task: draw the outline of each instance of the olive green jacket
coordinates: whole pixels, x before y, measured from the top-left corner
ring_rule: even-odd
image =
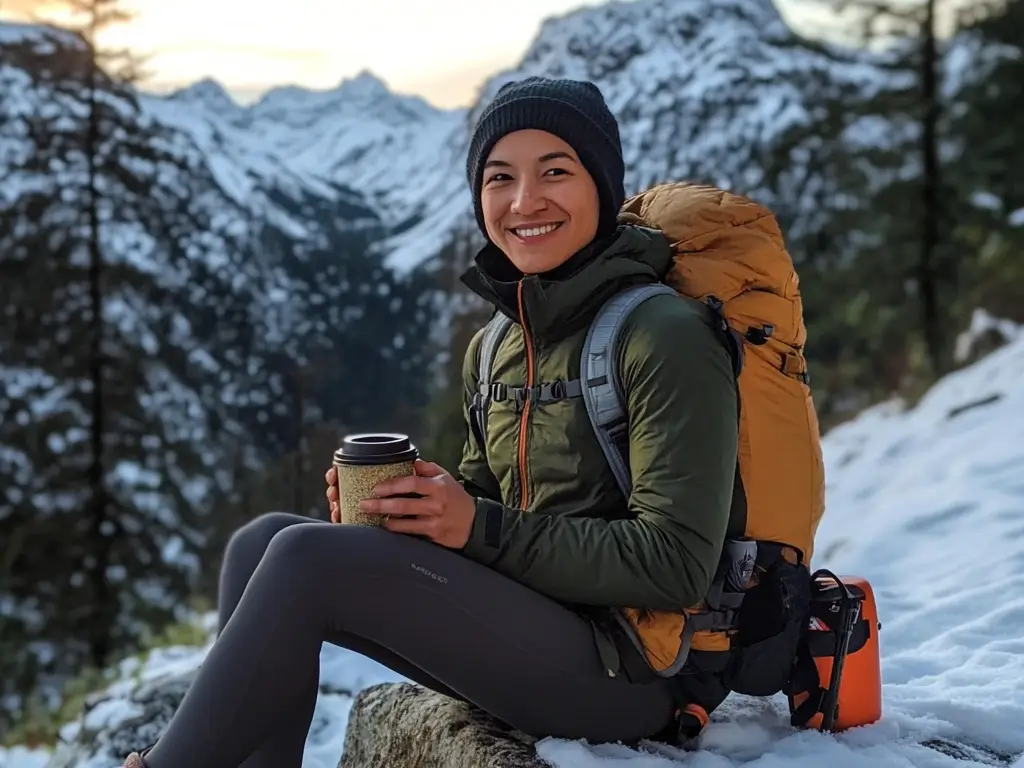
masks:
[[[623,499],[592,429],[582,397],[519,407],[511,400],[490,402],[485,453],[470,430],[459,472],[464,485],[477,499],[476,518],[463,554],[563,603],[677,611],[702,600],[716,569],[727,526],[737,464],[738,396],[729,355],[706,307],[693,299],[664,295],[647,300],[628,317],[618,344],[618,366],[629,418],[629,459],[634,487],[629,499]],[[590,322],[604,301],[631,285],[658,281],[672,263],[669,242],[651,231],[623,225],[615,234],[591,245],[553,273],[524,278],[494,246],[485,247],[462,281],[515,321],[496,353],[492,381],[518,387],[578,379],[580,354]],[[477,389],[477,357],[482,331],[469,343],[463,367],[467,426],[470,402]]]

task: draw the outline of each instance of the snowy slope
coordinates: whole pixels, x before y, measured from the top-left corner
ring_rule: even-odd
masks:
[[[943,768],[1012,764],[1024,749],[1024,510],[1024,332],[1018,330],[1014,341],[970,367],[946,377],[913,408],[902,411],[894,402],[874,408],[825,436],[829,508],[819,532],[815,566],[867,577],[875,587],[882,629],[884,716],[880,723],[834,736],[789,728],[782,700],[729,699],[714,715],[698,751],[684,754],[651,745],[644,752],[611,745],[595,746],[551,739],[540,743],[539,753],[560,768],[672,768],[726,768],[739,765],[903,768]],[[351,691],[401,677],[350,652],[326,645],[322,654],[322,689],[302,768],[335,768],[343,742]],[[206,649],[174,649],[152,655],[140,673],[151,676],[172,669],[194,670]],[[22,751],[0,752],[0,768],[41,768],[46,755]],[[113,721],[127,714],[115,699],[90,716]],[[72,768],[114,768],[110,760],[100,758],[79,763]],[[132,685],[129,664],[123,690]]]

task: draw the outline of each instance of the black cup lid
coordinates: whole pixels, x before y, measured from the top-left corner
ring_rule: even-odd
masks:
[[[343,465],[369,465],[395,463],[415,460],[418,456],[418,451],[407,435],[395,433],[362,433],[344,436],[341,447],[334,452],[334,462]]]

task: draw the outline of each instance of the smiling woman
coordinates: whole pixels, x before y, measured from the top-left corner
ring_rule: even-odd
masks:
[[[613,232],[624,195],[623,182],[624,169],[616,120],[604,106],[601,92],[589,82],[565,84],[558,103],[549,95],[538,95],[531,90],[534,80],[528,79],[516,87],[505,88],[482,115],[469,151],[466,168],[473,191],[477,221],[488,237],[522,274],[538,274],[557,268],[594,239]]]
[[[529,129],[514,132],[502,138],[495,146],[485,164],[481,200],[488,236],[523,274],[537,274],[557,267],[594,238],[598,228],[599,197],[596,184],[569,144],[555,135],[538,130]]]

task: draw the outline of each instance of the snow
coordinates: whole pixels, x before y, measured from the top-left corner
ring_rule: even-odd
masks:
[[[591,745],[548,738],[538,744],[538,753],[559,768],[669,768],[684,764],[692,768],[811,766],[891,768],[1008,765],[1024,750],[1024,552],[1024,331],[1018,327],[1007,344],[979,361],[944,378],[912,408],[893,401],[873,407],[824,436],[828,507],[817,538],[814,566],[869,578],[875,591],[880,617],[884,708],[881,722],[835,735],[790,729],[783,699],[731,698],[714,714],[698,750],[686,753],[646,743],[640,751],[617,745]],[[325,644],[321,659],[321,688],[302,768],[336,768],[353,691],[402,677],[349,651]],[[127,661],[115,689],[127,692],[138,680],[196,668],[205,656],[207,647],[161,649],[143,663]],[[46,753],[17,748],[0,752],[0,768],[42,768]],[[113,720],[126,714],[115,701],[90,713],[90,718]],[[958,748],[960,760],[923,744],[928,739]],[[93,761],[75,768],[115,768]],[[66,726],[65,738],[79,726]]]
[[[1024,227],[1024,208],[1020,208],[1009,215],[1009,222],[1010,226],[1017,227]]]
[[[0,768],[44,768],[49,756],[48,752],[41,750],[34,750],[23,747],[15,747],[11,749],[0,748]]]
[[[380,80],[365,71],[331,90],[317,91],[291,86],[273,89],[251,106],[242,107],[231,101],[219,84],[206,80],[165,97],[145,96],[143,107],[163,122],[193,136],[226,193],[243,206],[252,208],[254,191],[286,186],[295,194],[303,190],[333,200],[341,189],[356,190],[389,225],[397,229],[412,217],[418,220],[431,212],[444,213],[443,206],[451,196],[451,172],[458,161],[449,138],[461,128],[464,110],[438,110],[419,98],[392,94]],[[420,245],[408,245],[417,263],[435,253]],[[274,215],[273,207],[257,195],[262,214]]]
[[[210,78],[204,78],[188,86],[175,92],[169,96],[169,100],[184,103],[197,104],[212,110],[226,111],[237,109],[239,105],[225,88],[218,82]]]
[[[38,49],[46,49],[55,45],[81,47],[83,43],[80,37],[71,32],[43,24],[23,23],[0,23],[0,46],[9,46],[35,43]]]
[[[1013,340],[1024,334],[1024,328],[1013,322],[993,317],[986,310],[976,309],[972,316],[970,325],[957,337],[954,350],[954,357],[958,363],[966,361],[973,350],[974,344],[987,333],[996,333],[1004,342]]]

